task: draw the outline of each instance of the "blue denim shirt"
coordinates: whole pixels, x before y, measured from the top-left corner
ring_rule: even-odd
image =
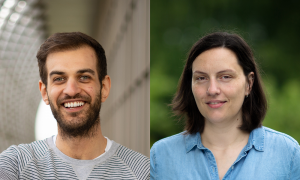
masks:
[[[222,180],[296,180],[300,179],[300,148],[298,143],[291,137],[287,135],[265,127],[255,129],[251,132],[247,144],[243,149],[236,160],[228,170]],[[184,135],[184,132],[161,140],[153,145],[150,152],[151,170],[150,168],[151,180],[167,180],[171,179],[186,180],[219,180],[218,170],[215,158],[211,151],[203,146],[200,135],[200,133]]]

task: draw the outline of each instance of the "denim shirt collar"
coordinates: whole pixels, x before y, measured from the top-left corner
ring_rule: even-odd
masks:
[[[265,141],[264,142],[265,136],[265,130],[263,126],[258,128],[257,128],[253,130],[250,134],[249,139],[248,141],[246,150],[250,150],[252,147],[252,146],[258,151],[262,151],[263,153],[264,149],[264,145]]]
[[[264,151],[264,138],[265,132],[264,127],[260,127],[258,128],[257,128],[252,131],[251,132],[249,136],[248,142],[245,148],[245,152],[250,150],[253,146],[255,150],[260,151]],[[195,146],[199,149],[208,149],[204,147],[201,140],[201,136],[199,132],[198,132],[194,134],[188,134],[184,135],[185,143],[186,153],[190,152]],[[187,133],[186,131],[185,133]]]

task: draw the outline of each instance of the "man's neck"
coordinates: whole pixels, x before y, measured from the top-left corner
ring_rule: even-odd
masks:
[[[98,128],[97,132],[92,135],[94,136],[82,137],[70,137],[66,138],[66,137],[61,135],[60,131],[58,131],[58,133],[56,141],[56,146],[61,152],[70,157],[75,159],[86,160],[91,160],[96,158],[105,152],[105,150],[107,143],[107,139],[102,135],[101,128]]]

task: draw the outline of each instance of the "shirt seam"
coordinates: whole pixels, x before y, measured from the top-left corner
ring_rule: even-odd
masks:
[[[299,144],[295,139],[288,135],[277,131],[275,130],[270,129],[266,127],[264,127],[265,131],[267,131],[274,134],[280,135],[285,138],[289,139],[291,141],[296,145],[300,145]]]
[[[296,150],[297,150],[295,146],[294,149],[293,155],[291,161],[290,167],[289,178],[287,179],[290,179],[291,174],[293,167],[295,158]]]
[[[153,155],[154,163],[154,168],[155,166],[154,173],[155,179],[157,179],[157,175],[158,176],[156,172],[157,166],[156,160],[156,156],[155,152],[156,148],[154,146],[154,150],[152,151],[154,151]],[[150,167],[150,169],[151,169],[151,168]]]
[[[130,170],[133,175],[134,175],[136,179],[138,179],[137,174],[136,176],[136,172],[135,174],[134,172],[130,166],[129,167],[128,163],[127,163],[117,154],[118,150],[123,146],[119,146],[115,153],[115,154],[123,163],[127,165],[127,166]]]
[[[30,144],[25,144],[24,147],[20,147],[18,146],[13,148],[17,151],[17,153],[16,151],[18,160],[21,155],[22,157],[22,153],[25,156],[27,156],[25,152],[25,151],[29,151],[31,152],[26,152],[30,155],[28,156],[32,155],[30,159],[26,162],[27,161],[24,161],[24,165],[22,169],[20,169],[18,176],[19,179],[21,175],[28,165],[29,164],[34,161],[34,157],[38,161],[44,158],[46,153],[49,151],[50,151],[50,149],[48,145],[45,141],[46,140],[41,140],[41,144],[42,142],[46,147],[47,149],[45,150],[44,148],[43,150],[41,154],[43,154],[38,158],[36,157],[34,148],[33,147],[33,146],[37,146],[34,142]],[[20,163],[19,159],[18,161],[18,165]],[[26,146],[28,147],[25,147]]]

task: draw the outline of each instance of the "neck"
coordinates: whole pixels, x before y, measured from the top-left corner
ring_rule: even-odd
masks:
[[[105,152],[106,144],[107,144],[107,140],[102,134],[101,129],[100,127],[93,130],[93,134],[88,136],[84,136],[70,137],[64,135],[58,125],[58,133],[56,141],[56,146],[61,152],[70,157],[76,159],[85,160],[89,160],[94,159]]]
[[[210,123],[206,120],[203,133],[201,135],[201,139],[204,146],[210,149],[211,148],[225,149],[242,143],[244,144],[248,142],[249,134],[250,133],[244,132],[238,128],[240,126],[241,122],[242,121],[232,121],[232,123],[224,125],[225,124],[220,124],[218,125]]]

